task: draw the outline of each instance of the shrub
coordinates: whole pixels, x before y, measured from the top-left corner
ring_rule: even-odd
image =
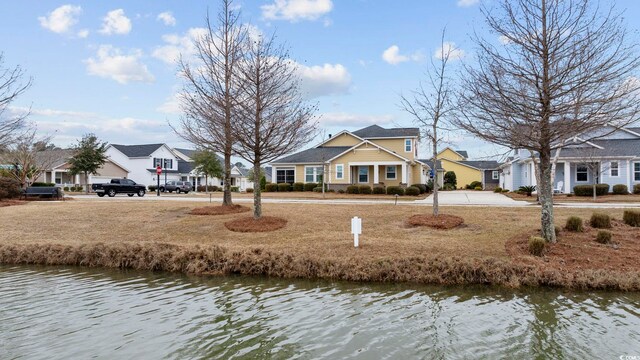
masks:
[[[345,193],[345,190],[344,189],[340,189],[339,188],[338,193],[343,194]]]
[[[392,195],[403,195],[405,194],[405,190],[402,187],[398,186],[388,186],[386,190],[387,194]]]
[[[253,193],[254,191],[254,189],[252,188],[247,188],[246,191],[248,193]]]
[[[322,187],[320,186],[318,186],[314,188],[313,191],[314,192],[321,193],[322,191]]]
[[[625,195],[629,194],[628,188],[626,185],[622,184],[617,184],[613,186],[612,189],[613,194],[621,195]]]
[[[356,185],[349,185],[348,187],[347,185],[346,192],[348,194],[359,194],[359,187]]]
[[[640,194],[640,184],[635,184],[633,188],[633,193],[636,194]]]
[[[474,188],[474,190],[479,191],[483,190],[482,186],[478,186]]]
[[[510,191],[507,189],[502,189],[502,193],[507,193]]]
[[[215,192],[222,191],[222,187],[220,187],[213,185],[214,186],[210,186],[209,189],[211,192]]]
[[[359,193],[362,194],[370,194],[372,193],[372,189],[371,186],[367,185],[360,185],[358,188]]]
[[[556,225],[555,227],[554,225],[554,232],[556,237],[558,237],[561,232],[561,227]]]
[[[386,192],[385,188],[380,186],[377,186],[372,189],[373,194],[385,194]]]
[[[0,177],[0,200],[6,199],[10,199],[15,198],[20,196],[22,191],[20,184],[17,180],[11,178],[5,177]]]
[[[599,230],[596,236],[596,241],[599,243],[604,244],[608,244],[610,243],[612,238],[612,234],[610,231],[604,230]]]
[[[534,185],[532,186],[521,186],[518,190],[518,192],[523,193],[530,197],[535,190],[536,190],[536,186]]]
[[[335,193],[336,192],[335,189],[328,189],[327,192],[331,193]]]
[[[291,191],[291,185],[288,183],[281,183],[277,184],[277,191],[280,192],[286,192]]]
[[[640,227],[640,211],[634,210],[625,210],[623,215],[623,219],[624,223],[630,226],[636,227]]]
[[[422,194],[429,192],[427,185],[423,184],[413,184],[412,187],[417,187],[419,190],[421,195]]]
[[[292,191],[294,191],[299,192],[304,191],[304,183],[296,182],[292,184]]]
[[[450,184],[444,184],[442,188],[442,190],[447,191],[451,191],[456,189],[455,186],[454,186]]]
[[[70,191],[70,188],[68,186],[64,186],[66,187],[63,187],[63,189],[65,192]]]
[[[278,190],[278,185],[273,183],[267,183],[265,186],[265,192],[277,192]]]
[[[572,216],[567,219],[566,223],[565,228],[567,231],[576,232],[582,232],[584,231],[582,219],[576,216]]]
[[[260,186],[261,190],[264,190],[266,186],[266,177],[264,176],[263,175],[260,179]]]
[[[492,191],[495,193],[500,193],[504,190],[500,187],[497,187]]]
[[[199,192],[205,192],[207,190],[206,186],[200,185],[199,185],[196,187],[196,191]],[[211,188],[212,187],[209,187],[209,191]]]
[[[148,191],[152,192],[157,190],[157,186],[155,185],[150,185],[146,188],[148,188]]]
[[[529,240],[528,246],[530,254],[536,256],[542,256],[542,254],[546,245],[546,241],[541,237],[536,236],[532,236]]]
[[[457,186],[457,178],[455,172],[451,171],[447,171],[444,175],[444,184],[446,185],[450,185],[455,189]]]
[[[240,190],[239,186],[231,186],[230,189],[231,192],[239,192],[239,188]]]
[[[420,195],[420,189],[416,187],[412,186],[405,188],[405,195],[413,196],[417,196]]]
[[[482,183],[479,181],[474,181],[472,182],[466,186],[466,189],[476,189],[478,187],[482,187]]]
[[[602,213],[593,213],[590,219],[590,225],[595,228],[611,228],[611,220],[609,215]]]
[[[575,196],[593,196],[593,185],[577,185],[573,188]],[[596,184],[596,195],[598,196],[607,195],[609,191],[609,184]]]
[[[304,186],[303,190],[306,191],[313,191],[314,188],[318,186],[318,184],[316,183],[305,183]]]
[[[34,187],[51,187],[55,186],[55,183],[38,182],[34,182],[29,186]]]

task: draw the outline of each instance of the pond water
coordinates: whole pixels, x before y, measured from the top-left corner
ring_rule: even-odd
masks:
[[[181,358],[298,358],[307,359],[374,358],[543,358],[618,359],[622,355],[640,356],[640,293],[572,292],[555,289],[508,289],[482,286],[450,287],[403,284],[396,285],[274,279],[251,277],[197,277],[163,273],[60,267],[0,266],[0,359],[46,359],[127,358],[132,359]]]

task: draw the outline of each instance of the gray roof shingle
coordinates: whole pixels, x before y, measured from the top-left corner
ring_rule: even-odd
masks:
[[[159,148],[165,144],[153,144],[131,145],[126,145],[112,144],[112,146],[124,154],[129,157],[144,157],[149,156]]]
[[[627,156],[635,156],[640,157],[640,139],[610,139],[606,140],[593,140],[592,143],[602,147],[603,149],[587,146],[576,148],[563,148],[560,153],[560,158],[571,157],[581,158],[594,157],[604,157]]]
[[[399,137],[408,136],[412,137],[415,136],[415,137],[419,136],[419,128],[398,128],[386,129],[381,127],[377,125],[372,125],[351,133],[363,139],[372,138]]]
[[[478,169],[487,170],[491,170],[498,169],[500,163],[496,161],[470,161],[464,160],[466,161],[457,161],[460,163],[468,165],[474,167]]]
[[[180,148],[175,148],[173,149],[185,155],[191,159],[196,151],[197,150],[192,149]]]
[[[191,172],[194,168],[194,164],[195,163],[182,160],[178,160],[178,173],[185,174],[187,174]]]
[[[454,151],[462,156],[466,159],[468,158],[468,155],[467,151],[461,150],[454,150]]]
[[[434,169],[434,168],[433,164],[432,159],[419,159],[417,160],[428,165],[430,169]],[[437,163],[438,169],[442,169],[441,161],[439,160],[437,160]]]
[[[320,147],[308,149],[273,161],[272,164],[307,163],[320,163],[328,160],[353,147],[350,146],[338,146],[334,147]]]

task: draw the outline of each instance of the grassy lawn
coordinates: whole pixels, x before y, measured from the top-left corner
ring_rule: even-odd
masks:
[[[629,203],[637,203],[640,208],[640,194],[617,195],[609,194],[610,195],[597,196],[595,202],[591,196],[578,196],[562,194],[557,194],[553,196],[556,203]],[[527,201],[532,202],[536,202],[536,195],[534,194],[530,197],[516,193],[510,192],[502,194],[516,200]]]
[[[372,200],[386,200],[393,201],[396,197],[393,195],[355,194],[325,193],[326,194],[311,192],[262,192],[262,197],[268,199],[319,199],[317,200],[328,199],[332,200],[335,199]],[[161,196],[202,197],[207,197],[211,194],[214,199],[222,199],[223,193],[219,191],[220,192],[204,193],[205,192],[197,193],[191,192],[187,194],[161,193]],[[418,196],[399,196],[397,201],[412,201],[424,199],[429,195],[425,194]],[[232,193],[232,198],[253,198],[253,193]],[[147,196],[156,194],[154,193],[148,192]]]

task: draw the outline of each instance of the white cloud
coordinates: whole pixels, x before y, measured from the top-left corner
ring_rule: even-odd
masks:
[[[306,93],[308,97],[314,97],[327,95],[340,94],[348,92],[351,82],[351,76],[346,67],[340,64],[327,64],[312,66],[306,66],[295,62],[298,73],[301,78],[301,85],[302,91]]]
[[[285,20],[295,22],[302,20],[315,20],[328,13],[332,10],[333,4],[331,0],[275,0],[274,3],[261,6],[262,14],[263,18],[270,20]]]
[[[179,100],[179,94],[175,93],[177,94],[174,94],[170,97],[166,99],[166,100],[163,104],[156,108],[156,111],[167,114],[180,114],[181,112]]]
[[[175,26],[176,24],[176,20],[172,13],[173,12],[168,11],[160,13],[157,17],[157,21],[161,21],[167,26]]]
[[[396,45],[392,45],[383,52],[382,57],[383,60],[388,63],[394,65],[404,62],[411,61],[420,61],[425,57],[419,52],[415,52],[410,55],[404,55],[400,54],[400,48]]]
[[[89,74],[112,79],[122,84],[126,84],[130,82],[152,82],[155,80],[152,74],[148,71],[147,66],[140,62],[142,55],[141,50],[135,50],[131,53],[127,55],[123,54],[120,50],[109,45],[101,45],[98,50],[95,58],[90,58],[84,61],[87,65],[87,70]]]
[[[451,42],[444,42],[442,46],[436,49],[434,53],[434,57],[438,59],[442,59],[443,55],[449,53],[449,60],[457,60],[462,59],[465,55],[465,51],[455,46],[455,43]]]
[[[123,9],[117,9],[109,12],[107,14],[103,19],[103,24],[101,29],[99,32],[106,35],[118,34],[122,35],[127,34],[131,31],[132,26],[131,21],[125,14]]]
[[[55,9],[46,16],[38,17],[39,22],[42,27],[56,33],[62,34],[68,32],[78,21],[78,17],[82,11],[81,7],[68,4],[67,5],[63,5]]]
[[[78,37],[81,38],[87,38],[89,34],[90,33],[88,29],[81,29],[77,34]]]
[[[481,1],[479,0],[458,0],[457,2],[457,6],[460,7],[469,7],[477,4]]]
[[[153,51],[152,56],[169,64],[174,64],[179,58],[181,54],[184,58],[188,58],[194,55],[196,50],[194,45],[194,41],[206,35],[208,30],[205,28],[190,28],[183,37],[176,34],[163,35],[162,39],[165,43],[165,45],[158,47]]]
[[[511,43],[511,41],[508,37],[504,35],[500,35],[498,38],[499,42],[504,45]]]
[[[392,115],[372,115],[358,114],[339,112],[321,113],[319,121],[323,126],[358,127],[371,125],[375,124],[380,125],[385,125],[392,124],[394,119]]]

